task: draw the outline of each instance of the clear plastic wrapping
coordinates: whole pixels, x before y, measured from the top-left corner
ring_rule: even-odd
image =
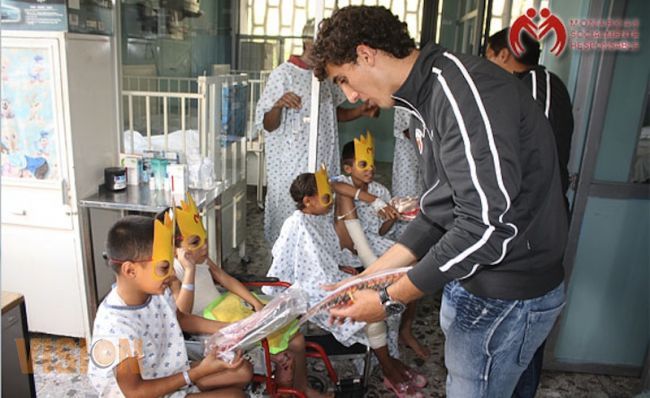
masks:
[[[340,305],[344,305],[353,300],[353,293],[360,290],[368,289],[379,290],[392,284],[406,274],[412,267],[402,267],[404,268],[391,269],[383,271],[363,277],[354,278],[349,282],[339,287],[328,295],[320,302],[309,310],[301,319],[299,324],[301,325],[320,312],[326,311],[332,308]]]
[[[238,350],[245,351],[251,348],[258,342],[284,327],[307,311],[309,297],[307,293],[298,287],[292,286],[270,301],[263,309],[240,321],[230,324],[208,338],[205,343],[205,355],[212,353],[226,361],[231,361]]]
[[[405,196],[407,197],[396,197],[391,199],[389,203],[392,206],[397,210],[400,215],[400,219],[404,221],[410,221],[414,219],[419,212],[419,199],[415,197]]]

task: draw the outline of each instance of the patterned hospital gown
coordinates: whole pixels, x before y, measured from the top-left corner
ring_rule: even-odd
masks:
[[[289,192],[290,185],[297,175],[307,171],[309,139],[309,123],[304,120],[310,116],[312,71],[301,68],[286,61],[273,71],[269,77],[256,108],[255,124],[259,129],[263,129],[264,114],[268,112],[282,95],[290,91],[301,97],[302,109],[283,109],[280,127],[272,132],[264,130],[265,138],[267,186],[264,227],[266,240],[271,244],[277,239],[284,221],[296,208]],[[317,165],[323,163],[327,166],[329,175],[338,175],[340,168],[338,130],[336,114],[336,108],[346,100],[341,90],[329,81],[321,83],[320,96],[320,106],[317,151]]]
[[[176,306],[170,288],[164,294],[150,296],[146,303],[138,306],[127,306],[118,294],[114,286],[100,305],[94,323],[90,360],[88,370],[90,381],[101,397],[124,397],[118,386],[114,371],[116,366],[125,358],[122,353],[125,348],[139,358],[139,366],[143,379],[155,379],[175,374],[190,369],[182,332],[176,316]],[[102,359],[96,361],[93,354],[95,346],[100,347],[108,342],[114,348],[113,360],[105,362],[106,356],[98,356]],[[188,392],[199,392],[195,387],[179,390],[165,397],[185,397]]]
[[[320,288],[321,285],[334,283],[351,276],[337,269],[339,265],[348,265],[357,266],[361,263],[349,251],[340,249],[338,238],[334,229],[333,220],[331,214],[320,216],[306,214],[300,211],[295,211],[284,223],[279,237],[272,250],[273,262],[267,274],[301,287],[310,295],[309,306],[313,307],[329,294]],[[313,322],[323,329],[330,331],[338,341],[347,346],[358,342],[367,345],[367,338],[364,329],[365,323],[346,323],[342,325],[330,325],[328,321],[328,314],[324,313],[311,318]],[[389,324],[389,347],[392,353],[396,351],[398,320],[392,318]],[[264,292],[268,294],[277,293],[271,288],[265,288]]]
[[[395,141],[394,156],[392,174],[392,192],[395,197],[403,197],[407,196],[420,197],[424,191],[424,182],[421,167],[416,149],[409,139],[404,136],[403,131],[409,128],[411,115],[403,109],[395,108],[394,117],[394,131]],[[392,236],[397,240],[408,224],[407,222],[398,221],[394,226],[391,231]]]
[[[367,203],[360,200],[356,200],[355,204],[358,217],[368,241],[374,254],[378,257],[384,254],[395,242],[390,237],[390,232],[383,236],[379,235],[379,230],[384,222],[373,208]],[[391,198],[390,191],[380,183],[373,181],[368,185],[368,192],[388,203]],[[332,180],[353,185],[351,176],[341,175]]]

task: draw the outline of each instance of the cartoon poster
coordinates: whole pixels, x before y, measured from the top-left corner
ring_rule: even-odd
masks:
[[[3,179],[10,178],[48,180],[57,180],[60,176],[59,161],[57,144],[58,140],[57,123],[55,109],[56,96],[51,52],[45,48],[10,48],[4,47],[2,51],[1,66],[0,114],[1,120],[1,163]]]

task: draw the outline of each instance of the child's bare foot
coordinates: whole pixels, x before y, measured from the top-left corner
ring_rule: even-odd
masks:
[[[430,353],[428,349],[419,343],[419,342],[415,337],[410,330],[400,329],[399,339],[402,343],[411,349],[415,352],[417,356],[424,360],[428,359]]]
[[[409,369],[398,360],[391,358],[389,366],[382,366],[382,372],[385,378],[388,379],[391,384],[395,385],[409,382],[409,378],[407,372],[405,372]]]

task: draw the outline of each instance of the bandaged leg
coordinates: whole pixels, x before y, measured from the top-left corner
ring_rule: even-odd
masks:
[[[358,219],[353,219],[344,221],[346,228],[354,244],[354,247],[357,252],[357,254],[363,265],[366,268],[377,260],[377,258],[370,247],[360,222]]]
[[[386,325],[384,321],[379,321],[381,322],[369,323],[364,328],[368,338],[370,349],[376,350],[387,346],[387,332]]]

